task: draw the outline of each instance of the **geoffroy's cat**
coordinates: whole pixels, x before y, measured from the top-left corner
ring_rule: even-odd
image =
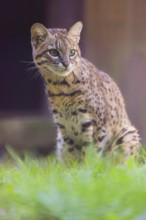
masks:
[[[122,95],[114,81],[105,73],[99,70],[90,62],[82,57],[79,45],[80,35],[82,28],[82,22],[79,21],[72,26],[69,30],[63,29],[48,29],[43,25],[39,23],[34,24],[31,29],[31,35],[33,54],[33,58],[36,66],[44,78],[49,101],[51,105],[54,120],[57,126],[57,144],[56,151],[57,155],[60,160],[73,159],[82,159],[89,145],[93,146],[93,147],[98,154],[107,155],[122,154],[122,162],[131,155],[138,154],[140,146],[139,136],[137,130],[130,122],[125,109],[125,104]]]

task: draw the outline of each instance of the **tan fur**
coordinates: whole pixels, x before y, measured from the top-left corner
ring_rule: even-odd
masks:
[[[96,152],[105,155],[112,155],[121,152],[123,161],[132,154],[138,154],[140,145],[139,136],[136,129],[130,122],[126,112],[123,98],[117,86],[107,74],[97,69],[92,63],[81,57],[80,53],[80,49],[78,45],[82,28],[82,22],[78,22],[72,26],[68,32],[66,29],[47,29],[41,24],[34,24],[31,30],[33,54],[34,61],[37,67],[44,78],[48,95],[48,99],[51,104],[54,120],[58,127],[57,136],[57,155],[61,160],[66,158],[81,159],[90,144],[95,148]]]

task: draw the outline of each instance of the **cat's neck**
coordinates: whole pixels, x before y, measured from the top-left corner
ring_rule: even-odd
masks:
[[[76,77],[75,76],[74,71],[70,72],[67,76],[60,76],[50,71],[44,72],[44,74],[41,70],[41,72],[43,75],[46,83],[48,84],[48,82],[51,82],[55,84],[56,83],[60,83],[60,85],[63,81],[64,82],[68,83],[68,85],[71,85],[74,81]]]

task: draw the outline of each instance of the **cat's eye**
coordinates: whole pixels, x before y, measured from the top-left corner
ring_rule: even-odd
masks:
[[[69,52],[69,56],[72,57],[74,57],[76,54],[76,50],[75,49],[71,49]]]
[[[54,49],[50,49],[49,51],[50,55],[54,57],[58,57],[59,55],[59,54],[58,50]]]

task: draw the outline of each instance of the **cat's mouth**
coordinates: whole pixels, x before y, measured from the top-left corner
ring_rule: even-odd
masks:
[[[51,68],[51,71],[55,74],[61,76],[67,76],[69,74],[73,71],[73,67],[69,65],[68,67],[61,67],[55,68]]]
[[[44,73],[43,72],[46,74],[49,74],[47,73],[52,72],[54,74],[58,75],[59,76],[63,76],[61,77],[69,75],[73,70],[73,66],[72,65],[68,65],[70,66],[64,67],[62,66],[57,68],[53,66],[52,67],[50,66],[46,66],[44,67],[43,65],[42,69],[45,70],[40,72]]]

